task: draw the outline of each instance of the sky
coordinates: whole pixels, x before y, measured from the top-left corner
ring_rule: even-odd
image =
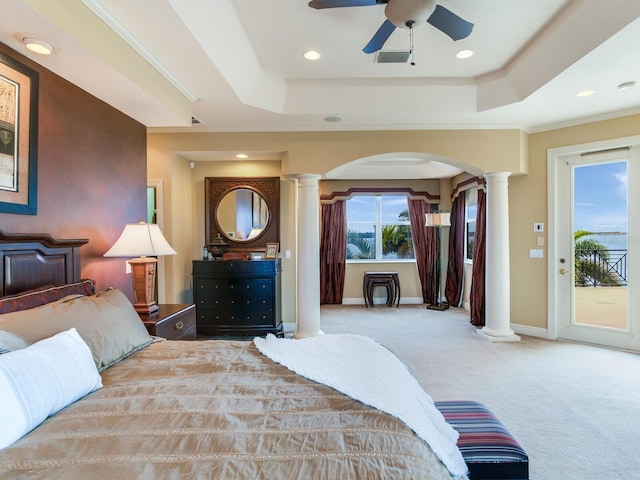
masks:
[[[351,221],[367,221],[375,223],[376,217],[376,196],[354,196],[349,199],[347,203],[348,219]],[[398,221],[400,213],[408,208],[406,196],[403,195],[399,196],[383,196],[382,209],[382,215],[381,219],[382,223]]]
[[[625,161],[582,166],[576,166],[574,173],[574,230],[586,230],[594,232],[627,232],[627,165]]]

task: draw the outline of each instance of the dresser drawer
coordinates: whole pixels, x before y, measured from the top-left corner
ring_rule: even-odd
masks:
[[[253,278],[241,279],[219,278],[212,279],[208,278],[198,279],[195,286],[196,291],[195,293],[198,297],[235,295],[239,294],[260,295],[272,295],[273,287],[273,278],[265,277],[267,278]]]

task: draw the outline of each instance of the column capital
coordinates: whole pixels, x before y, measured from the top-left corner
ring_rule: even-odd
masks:
[[[507,181],[508,177],[512,174],[509,172],[489,172],[484,174],[484,176],[487,180],[488,182],[491,181]]]
[[[321,174],[299,174],[294,176],[297,179],[300,186],[317,186],[318,182],[321,178]]]

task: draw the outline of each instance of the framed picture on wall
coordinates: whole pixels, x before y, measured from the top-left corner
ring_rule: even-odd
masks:
[[[266,246],[264,259],[275,259],[277,258],[279,245],[278,243],[267,243]]]
[[[5,54],[0,53],[0,212],[35,215],[37,211],[37,141],[38,109],[38,73]]]

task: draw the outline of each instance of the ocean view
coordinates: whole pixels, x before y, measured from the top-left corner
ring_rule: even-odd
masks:
[[[598,232],[581,238],[590,239],[597,241],[603,245],[608,249],[615,250],[626,250],[628,246],[628,236],[626,232]]]

